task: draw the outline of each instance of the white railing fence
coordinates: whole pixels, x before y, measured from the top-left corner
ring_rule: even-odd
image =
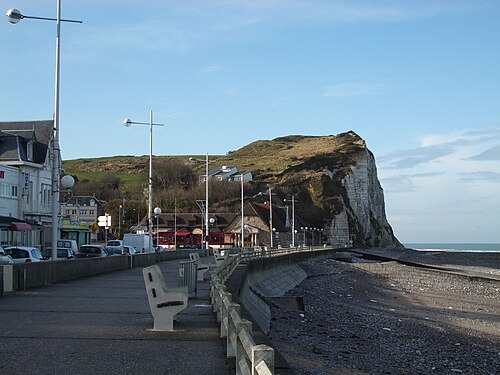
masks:
[[[278,256],[300,252],[324,250],[324,247],[296,247],[292,248],[266,249],[256,248],[250,253],[238,253],[227,258],[217,269],[211,277],[211,299],[213,310],[217,315],[217,320],[220,324],[220,337],[227,339],[227,358],[236,358],[236,374],[265,375],[274,375],[274,348],[264,344],[256,345],[252,337],[252,323],[240,317],[240,305],[232,302],[231,293],[227,292],[225,283],[242,260],[248,260]]]

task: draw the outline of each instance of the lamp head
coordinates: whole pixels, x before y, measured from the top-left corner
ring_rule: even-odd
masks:
[[[132,123],[133,122],[129,119],[125,119],[123,122],[126,127],[130,127]]]
[[[61,184],[64,188],[69,189],[73,186],[75,182],[74,178],[70,175],[66,175],[61,178]]]
[[[8,19],[9,22],[13,24],[17,24],[20,20],[24,18],[24,17],[19,10],[15,9],[9,9],[6,13],[6,15]]]

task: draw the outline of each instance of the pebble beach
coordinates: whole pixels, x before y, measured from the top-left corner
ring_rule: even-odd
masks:
[[[434,269],[410,266],[393,261],[368,260],[356,253],[346,253],[347,261],[336,258],[301,263],[309,276],[287,295],[303,297],[304,310],[273,308],[269,337],[271,344],[287,361],[293,374],[447,374],[500,375],[500,254],[419,252],[406,249],[371,249],[362,251],[366,255],[381,256],[440,268]]]

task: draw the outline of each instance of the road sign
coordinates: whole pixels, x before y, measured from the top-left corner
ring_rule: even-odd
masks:
[[[98,226],[102,227],[106,227],[107,228],[111,226],[111,216],[106,214],[106,215],[98,217]]]

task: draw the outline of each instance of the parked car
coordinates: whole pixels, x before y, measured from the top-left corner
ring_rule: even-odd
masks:
[[[117,254],[121,254],[123,251],[123,241],[121,240],[109,240],[107,243],[105,248],[110,255]]]
[[[133,246],[121,246],[120,249],[116,248],[112,249],[109,251],[108,250],[109,255],[133,255],[139,253],[135,247]]]
[[[58,248],[57,251],[57,260],[61,260],[74,259],[77,257],[71,248]],[[47,260],[51,260],[52,258],[52,251],[50,248],[49,250],[43,251],[44,258]]]
[[[139,254],[139,251],[133,246],[123,246],[123,254],[131,255],[138,254]]]
[[[68,248],[70,249],[72,254],[74,255],[77,251],[78,253],[78,245],[76,241],[77,240],[61,239],[57,241],[57,248],[60,249],[64,248]]]
[[[0,265],[13,264],[14,262],[11,256],[6,254],[3,247],[0,244]]]
[[[4,249],[6,254],[12,257],[14,263],[24,263],[39,262],[45,260],[41,252],[38,248],[33,247],[17,246],[13,246],[11,247],[7,247]]]
[[[104,247],[100,245],[89,244],[87,245],[81,245],[79,250],[76,254],[76,258],[88,258],[99,257],[103,257],[108,255]]]

